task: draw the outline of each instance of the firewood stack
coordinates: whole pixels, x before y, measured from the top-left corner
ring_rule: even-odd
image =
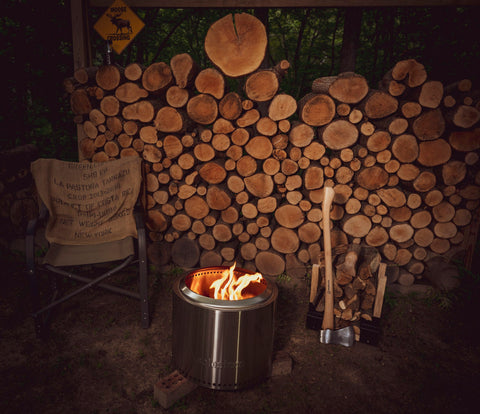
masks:
[[[338,243],[361,244],[377,248],[382,253],[382,261],[395,265],[401,271],[390,273],[390,281],[409,286],[422,276],[426,260],[435,255],[445,255],[463,245],[467,228],[478,210],[480,195],[479,151],[480,145],[480,94],[472,89],[472,82],[466,79],[445,88],[440,81],[429,80],[424,65],[414,60],[400,61],[384,76],[377,89],[371,89],[364,77],[353,72],[315,79],[311,92],[298,101],[281,90],[281,79],[291,64],[283,60],[271,69],[260,68],[267,45],[265,29],[259,20],[249,14],[236,14],[234,28],[231,14],[212,24],[205,41],[205,49],[215,68],[200,69],[188,54],[175,55],[169,63],[157,62],[145,68],[135,62],[122,69],[115,65],[79,69],[65,81],[76,123],[82,125],[85,137],[78,143],[84,160],[103,161],[124,156],[139,156],[145,159],[150,261],[158,266],[172,262],[183,267],[230,264],[234,261],[246,268],[255,268],[269,276],[303,270],[318,260],[322,230],[321,207],[324,185],[333,186],[336,194],[331,215],[334,222],[333,234]],[[243,91],[227,91],[227,77],[245,79]]]
[[[346,246],[342,245],[338,254],[334,253],[332,258],[333,268],[334,316],[335,330],[350,325],[358,326],[361,319],[372,321],[374,304],[377,297],[378,271],[382,258],[377,248],[354,244]],[[324,312],[325,308],[325,265],[322,254],[320,257],[320,268],[322,275],[313,303],[317,312]]]

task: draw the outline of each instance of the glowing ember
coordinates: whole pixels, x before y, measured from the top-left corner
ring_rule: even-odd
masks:
[[[266,286],[262,275],[258,272],[254,274],[243,273],[239,273],[239,270],[235,271],[236,262],[231,267],[226,269],[220,274],[215,276],[214,281],[209,277],[191,277],[189,289],[197,293],[214,299],[225,300],[241,300],[250,298],[258,295],[263,292]]]

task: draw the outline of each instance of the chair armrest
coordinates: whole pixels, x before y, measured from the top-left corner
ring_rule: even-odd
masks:
[[[46,222],[46,221],[48,217],[48,210],[44,203],[40,201],[39,209],[39,213],[38,216],[30,220],[27,224],[26,232],[26,236],[32,235],[35,236],[35,234],[36,228],[39,222]]]

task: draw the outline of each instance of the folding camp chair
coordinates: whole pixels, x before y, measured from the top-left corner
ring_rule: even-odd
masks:
[[[129,157],[104,163],[76,163],[50,159],[41,159],[33,162],[31,168],[39,199],[39,217],[28,222],[26,238],[26,269],[30,279],[35,327],[38,336],[45,336],[49,323],[51,311],[59,305],[92,287],[96,287],[133,298],[140,301],[141,326],[148,329],[149,321],[146,238],[141,201],[141,159]],[[138,269],[138,289],[126,288],[103,282],[131,265],[136,265]],[[35,251],[35,237],[40,221],[46,222],[45,236],[49,244],[46,254],[39,258]],[[49,300],[46,304],[40,284],[40,271],[54,276]],[[56,281],[59,276],[82,283],[69,292],[60,292]],[[99,265],[103,273],[99,276],[91,276],[91,269]]]

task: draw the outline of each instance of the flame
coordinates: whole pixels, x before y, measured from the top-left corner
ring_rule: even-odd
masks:
[[[236,262],[230,268],[226,269],[220,274],[208,274],[203,277],[193,277],[189,278],[187,285],[189,289],[198,294],[215,299],[226,300],[239,300],[246,299],[257,296],[265,290],[266,286],[260,273],[251,274],[247,273],[241,273],[239,268],[235,274],[235,270]]]
[[[222,274],[222,277],[216,280],[210,285],[210,289],[214,289],[213,297],[216,299],[225,300],[239,300],[246,299],[257,295],[250,292],[242,293],[249,285],[256,282],[260,284],[263,279],[262,275],[258,272],[254,274],[244,274],[239,277],[235,275],[234,271],[236,264],[235,262],[230,268],[225,270]]]

